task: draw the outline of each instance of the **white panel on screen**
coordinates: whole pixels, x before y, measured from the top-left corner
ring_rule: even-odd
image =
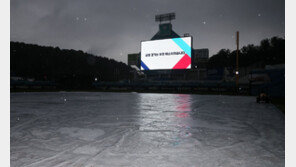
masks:
[[[192,37],[184,37],[182,38],[177,38],[158,40],[147,41],[141,42],[141,70],[146,70],[179,69],[190,69],[191,65]]]

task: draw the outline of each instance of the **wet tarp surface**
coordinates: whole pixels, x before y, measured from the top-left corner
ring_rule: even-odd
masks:
[[[52,166],[66,167],[73,166],[84,166],[88,167],[95,166],[171,166],[210,167],[217,166],[238,167],[277,167],[284,166],[285,152],[284,115],[271,104],[257,104],[255,97],[208,95],[123,93],[59,92],[54,93],[11,93],[11,110],[10,115],[11,127],[10,132],[11,166],[25,166],[29,167]]]

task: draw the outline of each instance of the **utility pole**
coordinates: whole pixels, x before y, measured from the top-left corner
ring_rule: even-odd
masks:
[[[238,83],[239,85],[239,31],[237,31],[236,34],[236,42],[237,46],[236,55],[236,72],[235,70],[236,78],[236,88],[238,93],[239,88]]]

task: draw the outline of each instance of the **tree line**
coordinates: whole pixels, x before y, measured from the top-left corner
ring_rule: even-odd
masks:
[[[56,47],[40,46],[32,44],[28,44],[17,42],[10,42],[10,67],[11,75],[27,78],[34,78],[35,80],[48,81],[53,81],[59,84],[61,88],[76,89],[90,88],[92,84],[95,80],[100,81],[113,81],[126,80],[130,79],[132,69],[124,63],[115,61],[115,60],[99,56],[97,56],[81,51],[62,49]]]
[[[247,67],[256,64],[262,68],[266,65],[283,64],[285,63],[285,39],[277,37],[273,37],[269,39],[265,39],[261,41],[259,46],[258,46],[252,44],[242,47],[239,51],[239,66],[242,67]],[[236,50],[230,51],[232,50],[226,49],[221,49],[219,52],[211,57],[210,58],[208,62],[208,68],[219,68],[228,67],[235,68],[236,62]]]

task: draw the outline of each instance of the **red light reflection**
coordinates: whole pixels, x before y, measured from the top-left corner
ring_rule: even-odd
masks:
[[[176,115],[175,116],[180,118],[184,118],[189,116],[188,113],[181,112],[183,113],[176,113]]]

